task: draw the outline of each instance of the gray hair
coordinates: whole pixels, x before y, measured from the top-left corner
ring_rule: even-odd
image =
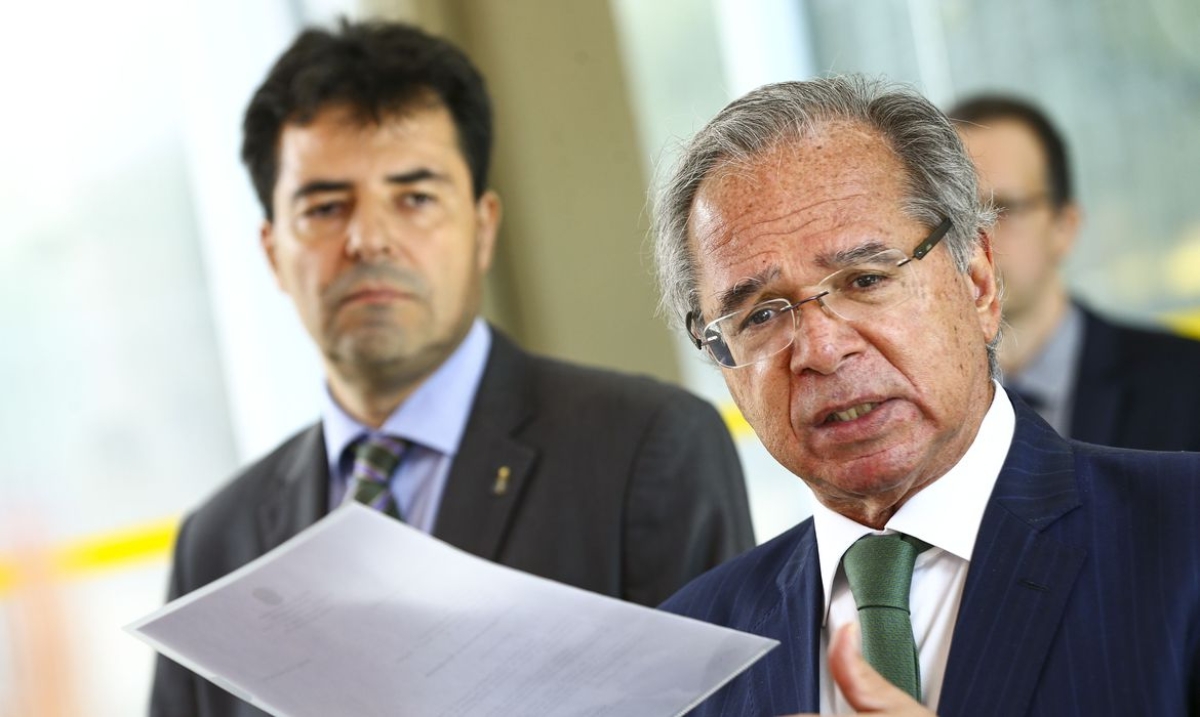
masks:
[[[696,282],[696,261],[688,240],[691,208],[701,183],[719,169],[751,163],[753,159],[787,141],[798,140],[829,123],[853,121],[876,131],[890,146],[904,166],[909,194],[902,211],[931,228],[948,217],[953,225],[945,240],[957,269],[965,273],[982,229],[994,223],[994,212],[979,199],[975,169],[955,129],[940,110],[910,87],[852,74],[812,80],[767,84],[730,103],[686,144],[679,160],[660,187],[654,202],[655,260],[661,295],[660,310],[673,320],[699,310]],[[987,347],[992,376],[998,375],[995,351],[1000,335]]]

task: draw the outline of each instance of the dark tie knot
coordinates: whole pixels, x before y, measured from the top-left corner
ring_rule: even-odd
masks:
[[[366,467],[374,475],[376,480],[386,481],[398,464],[406,443],[400,438],[384,434],[369,434],[355,441],[353,448],[356,467]]]
[[[401,456],[407,444],[403,439],[383,434],[370,434],[357,440],[351,448],[354,458],[347,498],[365,504],[394,517],[400,518],[400,509],[396,504],[389,488],[391,477],[400,463]]]

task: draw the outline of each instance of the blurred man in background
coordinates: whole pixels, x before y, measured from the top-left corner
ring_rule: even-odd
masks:
[[[287,293],[323,358],[328,391],[320,420],[241,473],[184,521],[178,536],[170,590],[172,599],[220,577],[280,544],[344,501],[359,499],[472,553],[524,571],[644,605],[655,605],[689,579],[753,545],[745,488],[732,441],[714,408],[681,390],[652,380],[574,366],[529,354],[479,318],[482,283],[491,261],[500,217],[500,198],[486,186],[492,134],[490,101],[479,73],[457,48],[407,25],[368,23],[304,32],[275,64],[245,113],[242,155],[265,213],[260,242],[281,289]],[[151,708],[152,715],[252,715],[260,712],[163,657],[158,663]]]
[[[1166,333],[1120,325],[1102,318],[1071,297],[1061,270],[1081,228],[1082,212],[1074,196],[1068,153],[1063,137],[1040,109],[1023,100],[1000,95],[984,95],[965,100],[949,111],[979,172],[982,196],[994,202],[998,215],[994,233],[994,250],[1003,288],[1003,314],[1007,328],[998,352],[1005,385],[1016,391],[1063,435],[1095,443],[1131,448],[1200,451],[1200,343]]]

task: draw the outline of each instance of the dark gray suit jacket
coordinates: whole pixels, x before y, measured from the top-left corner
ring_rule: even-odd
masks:
[[[1200,342],[1170,334],[1111,323],[1081,306],[1084,317],[1083,343],[1076,374],[1070,434],[1073,439],[1102,445],[1152,450],[1177,450],[1200,451]]]
[[[452,465],[433,535],[486,559],[585,589],[647,605],[656,605],[693,577],[754,545],[742,472],[730,437],[714,408],[687,392],[650,379],[579,367],[527,354],[494,330],[492,347],[458,455]],[[177,538],[169,597],[180,596],[226,574],[286,541],[327,513],[328,471],[321,426],[317,424],[299,433],[229,483],[184,521]],[[263,713],[171,661],[159,657],[149,714],[157,717],[247,717]],[[492,491],[501,466],[510,469],[507,490],[498,495]]]

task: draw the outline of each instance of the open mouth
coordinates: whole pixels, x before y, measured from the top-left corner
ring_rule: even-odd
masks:
[[[863,403],[849,408],[845,410],[832,412],[824,419],[823,423],[827,424],[852,421],[857,419],[867,414],[880,404],[876,403]]]

